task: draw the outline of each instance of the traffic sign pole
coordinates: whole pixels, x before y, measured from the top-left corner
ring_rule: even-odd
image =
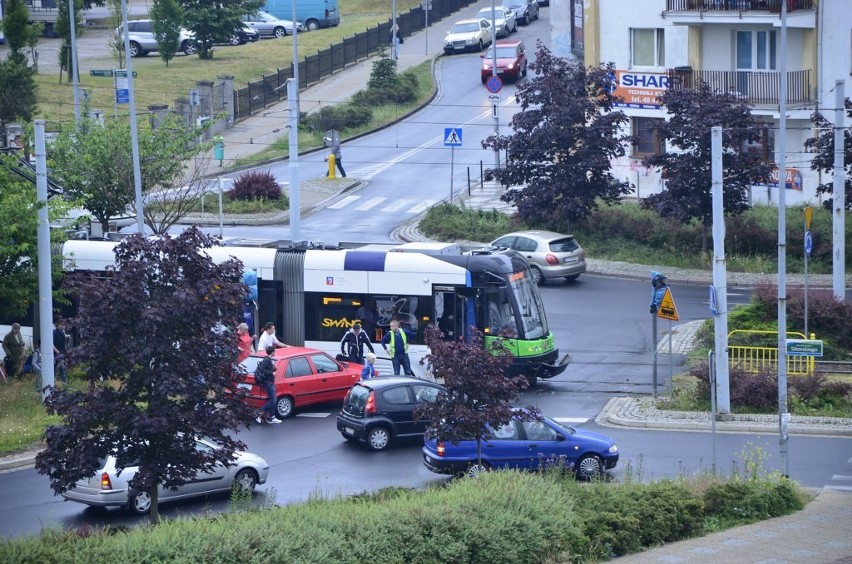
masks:
[[[812,252],[813,244],[813,239],[810,227],[813,209],[809,206],[804,208],[804,279],[804,334],[808,337],[808,284],[809,262],[809,258]]]

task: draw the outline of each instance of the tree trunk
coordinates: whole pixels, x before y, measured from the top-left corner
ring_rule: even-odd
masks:
[[[151,506],[149,514],[150,523],[155,525],[159,523],[160,519],[158,509],[158,484],[154,484],[151,488],[150,492],[151,498]]]

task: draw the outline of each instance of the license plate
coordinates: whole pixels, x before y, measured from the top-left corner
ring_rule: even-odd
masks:
[[[344,432],[351,435],[354,435],[355,432],[353,428],[348,427],[344,427]]]
[[[576,263],[578,262],[578,258],[574,257],[567,257],[564,259],[564,263],[573,264],[571,263]]]
[[[458,50],[466,49],[465,48],[465,46],[463,45],[455,45],[454,48]]]
[[[428,455],[424,455],[425,461],[430,463],[432,462],[432,458]]]

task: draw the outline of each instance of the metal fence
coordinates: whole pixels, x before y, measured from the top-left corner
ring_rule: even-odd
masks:
[[[778,349],[777,345],[778,333],[773,331],[741,330],[735,330],[728,334],[729,346],[728,344],[729,363],[730,367],[753,373],[766,372],[778,372]],[[814,375],[815,357],[808,357],[786,356],[787,375]],[[787,338],[805,339],[806,337],[803,333],[793,332],[786,332]]]
[[[379,51],[379,45],[388,45],[390,36],[391,24],[390,20],[344,39],[340,42],[305,58],[299,62],[299,89],[302,90],[339,71],[366,58]],[[261,80],[250,82],[246,87],[234,90],[234,108],[236,120],[245,118],[287,98],[286,85],[287,80],[293,77],[294,66],[291,64],[289,68],[277,70],[274,74],[262,76]],[[426,13],[422,7],[415,7],[407,13],[397,15],[398,34],[402,39],[426,28]],[[430,24],[440,20],[475,2],[477,0],[432,0],[428,16]]]
[[[768,11],[775,13],[780,13],[782,5],[782,0],[666,0],[666,11],[699,11],[704,12],[708,11],[719,12]],[[786,0],[788,12],[814,9],[815,0]]]
[[[722,71],[694,70],[687,67],[679,67],[669,71],[669,89],[692,89],[705,82],[716,93],[728,92],[747,100],[752,104],[767,105],[777,105],[780,100],[780,73],[772,71]],[[787,104],[803,104],[812,102],[810,78],[810,70],[787,71]]]

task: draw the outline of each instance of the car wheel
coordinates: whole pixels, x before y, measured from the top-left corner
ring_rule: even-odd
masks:
[[[484,47],[483,41],[481,40],[479,40],[478,47],[478,51],[482,51]]]
[[[320,28],[318,20],[312,19],[308,19],[305,24],[308,31],[315,31]]]
[[[532,280],[536,285],[541,285],[544,281],[544,277],[539,267],[531,264],[530,268]]]
[[[243,44],[243,42],[237,34],[232,34],[234,35],[231,35],[228,41],[229,45],[235,46]]]
[[[293,414],[294,406],[294,400],[289,396],[282,396],[277,399],[276,405],[276,415],[278,419],[285,419],[289,417]]]
[[[475,478],[488,471],[489,471],[489,466],[484,462],[481,463],[477,462],[472,462],[469,466],[465,474],[469,478]]]
[[[565,280],[568,282],[573,282],[577,280],[580,276],[580,274],[577,274],[573,275],[565,276]]]
[[[528,67],[527,69],[527,64],[525,63],[521,73],[522,78],[527,76]]]
[[[387,428],[380,426],[372,429],[367,436],[367,444],[370,449],[374,451],[380,451],[385,449],[389,446],[391,439],[391,434]]]
[[[517,22],[515,22],[511,31],[511,33],[516,33],[517,31]]]
[[[128,501],[128,507],[131,512],[137,515],[143,515],[149,513],[152,503],[152,499],[149,491],[131,490]]]
[[[129,53],[131,57],[139,57],[144,52],[139,44],[132,40],[129,44]]]
[[[534,374],[526,374],[525,377],[528,383],[528,389],[531,389],[535,387],[537,383],[538,377]]]
[[[252,494],[259,479],[253,469],[247,468],[242,469],[234,476],[233,489],[241,491],[241,492],[250,494]]]
[[[594,455],[586,455],[577,462],[576,469],[576,475],[578,479],[585,480],[590,480],[599,477],[603,474],[603,466],[600,458]]]
[[[189,56],[196,54],[198,50],[195,42],[186,40],[183,44],[181,49],[184,54]]]
[[[276,27],[273,32],[274,37],[279,38],[286,37],[287,33],[286,29],[283,27]]]

